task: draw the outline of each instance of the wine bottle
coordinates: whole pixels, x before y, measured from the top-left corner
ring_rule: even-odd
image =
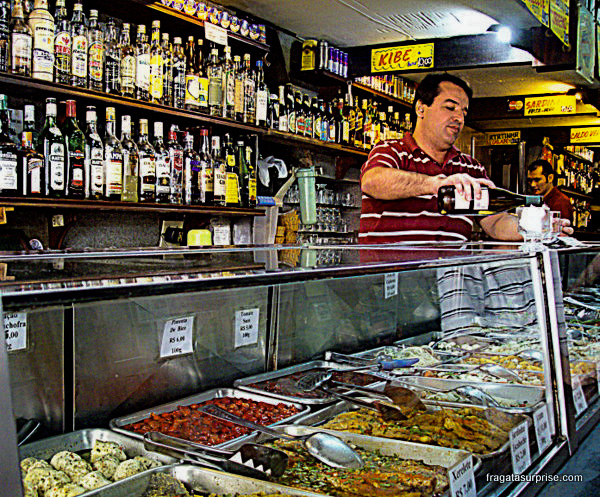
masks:
[[[87,85],[88,63],[88,35],[85,17],[83,13],[83,8],[82,3],[78,2],[73,5],[73,12],[71,22],[71,39],[72,43],[71,56],[71,82],[72,86],[85,88]]]
[[[140,202],[156,202],[156,174],[155,151],[148,139],[148,119],[139,119],[139,126],[138,148],[139,152],[139,169],[140,179],[138,197]]]
[[[486,215],[498,213],[504,211],[520,206],[539,206],[543,205],[543,197],[536,195],[525,195],[516,193],[500,188],[489,188],[485,186],[481,187],[482,192],[481,199],[477,200],[473,194],[468,202],[463,196],[456,193],[456,187],[452,185],[440,187],[438,194],[438,211],[443,214],[458,213],[477,215]]]
[[[86,180],[85,187],[85,198],[90,198],[100,200],[104,198],[105,194],[104,187],[105,187],[104,162],[104,148],[102,140],[97,131],[97,115],[95,106],[88,106],[86,110],[86,122],[87,126],[86,133],[85,158],[85,176]]]
[[[65,149],[66,147],[65,138],[57,125],[57,106],[55,98],[46,98],[46,120],[38,138],[38,151],[43,154],[45,161],[45,174],[46,196],[53,197],[64,197],[66,194],[66,182],[65,184],[66,172]]]
[[[19,196],[22,192],[22,177],[18,171],[18,151],[17,146],[10,137],[9,130],[10,125],[9,122],[8,102],[6,94],[0,94],[0,196]]]
[[[123,115],[121,118],[121,142],[123,154],[123,187],[121,195],[121,200],[125,202],[138,202],[139,166],[139,150],[132,138],[132,124],[130,115]]]
[[[85,172],[85,146],[86,142],[84,133],[79,127],[77,119],[76,108],[76,102],[73,100],[67,100],[67,105],[65,126],[63,132],[66,138],[68,162],[67,173],[67,196],[74,198],[84,198]]]
[[[45,188],[44,157],[34,149],[33,143],[33,135],[31,130],[23,130],[21,137],[21,151],[20,151],[22,183],[22,195],[28,197],[40,197],[45,195]]]
[[[67,10],[65,6],[65,0],[57,0],[56,4],[55,19],[54,48],[54,81],[58,83],[68,84],[71,79],[71,58],[72,44],[70,22],[67,16]]]
[[[123,188],[123,150],[122,145],[116,136],[116,113],[114,107],[106,107],[106,120],[104,146],[105,176],[105,195],[107,200],[116,201],[121,200]]]

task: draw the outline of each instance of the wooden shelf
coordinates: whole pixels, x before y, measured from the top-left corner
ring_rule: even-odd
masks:
[[[388,94],[374,89],[359,83],[353,82],[352,84],[354,88],[371,94],[387,100],[392,103],[398,104],[407,108],[408,110],[412,108],[412,103],[406,101]]]
[[[367,157],[369,152],[358,149],[354,147],[327,142],[290,133],[269,129],[259,128],[263,133],[262,140],[289,145],[294,143],[299,144],[307,148],[322,150],[331,150],[343,153],[347,155],[352,155],[360,157]]]
[[[0,207],[18,207],[75,210],[113,211],[147,213],[192,214],[200,215],[239,216],[265,216],[264,210],[258,209],[226,207],[164,204],[156,203],[136,203],[95,200],[36,198],[24,198],[9,197],[0,199]]]
[[[593,162],[573,152],[568,151],[563,148],[561,148],[561,150],[557,153],[561,153],[571,157],[576,160],[579,161],[583,162],[589,165],[593,165]]]
[[[589,195],[581,193],[575,190],[571,189],[567,187],[561,187],[558,187],[560,191],[567,195],[583,200],[589,201],[591,203],[596,204],[600,204],[600,200],[593,197]]]

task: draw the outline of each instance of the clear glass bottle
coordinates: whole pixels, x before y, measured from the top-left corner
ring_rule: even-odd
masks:
[[[66,113],[66,118],[63,133],[66,138],[68,163],[67,170],[67,196],[73,198],[84,198],[85,192],[85,136],[83,132],[79,127],[77,119],[76,104],[75,100],[67,100]]]
[[[298,91],[295,94],[296,121],[296,134],[300,135],[304,135],[305,123],[305,117],[306,119],[305,111],[304,100],[302,92]]]
[[[27,131],[32,133],[32,137],[34,146],[38,141],[38,133],[36,128],[35,113],[35,106],[27,103],[24,107],[23,122],[23,131]]]
[[[104,63],[105,51],[104,34],[98,23],[98,10],[90,10],[89,26],[88,31],[88,61],[89,65],[88,78],[88,88],[93,90],[102,91],[104,86]]]
[[[155,19],[152,23],[152,29],[150,51],[150,59],[149,100],[154,103],[163,104],[164,88],[164,69],[163,65],[164,61],[163,54],[163,50],[161,45],[160,32],[160,21]]]
[[[216,135],[213,135],[211,140],[212,150],[213,174],[214,188],[213,203],[217,206],[226,206],[227,179],[226,162],[220,146],[220,137]]]
[[[86,132],[85,161],[85,171],[87,180],[85,187],[85,198],[100,200],[104,198],[105,194],[104,148],[102,140],[97,129],[97,118],[96,107],[92,106],[88,106],[86,110],[86,123],[87,127]]]
[[[169,153],[165,145],[163,136],[164,132],[163,123],[157,120],[154,124],[154,135],[153,146],[155,154],[156,180],[156,201],[160,203],[170,203],[171,193],[171,166],[169,158]]]
[[[69,84],[71,80],[71,66],[72,48],[71,29],[64,0],[57,0],[56,4],[55,15],[54,50],[54,81],[58,83]]]
[[[140,202],[156,202],[156,159],[154,149],[148,139],[148,119],[139,119],[139,130],[138,145],[140,164],[140,187],[138,197]]]
[[[209,111],[211,116],[222,116],[223,111],[222,107],[223,97],[223,68],[218,55],[218,48],[212,48],[210,58],[208,65],[209,90],[208,95]]]
[[[172,47],[169,40],[169,33],[162,33],[161,38],[161,46],[163,58],[163,105],[173,106],[173,54]]]
[[[149,99],[150,73],[150,47],[147,41],[145,25],[138,25],[137,30],[136,49],[136,67],[135,98],[139,100],[148,101]]]
[[[198,75],[195,64],[196,60],[195,53],[195,49],[194,36],[189,36],[186,48],[186,60],[187,64],[185,76],[185,88],[184,107],[188,110],[199,110],[200,105],[199,92],[199,84]]]
[[[245,81],[243,68],[241,64],[241,57],[238,55],[233,56],[235,71],[234,96],[234,119],[243,123],[244,115],[244,85]]]
[[[194,137],[189,133],[185,133],[184,138],[183,161],[183,203],[187,205],[197,204],[199,201],[198,174],[200,170],[200,157],[193,147],[194,141]]]
[[[45,157],[45,174],[46,196],[57,198],[61,198],[66,196],[66,147],[65,138],[62,133],[57,124],[57,104],[55,98],[46,98],[46,113],[45,122],[39,135],[37,149]]]
[[[139,178],[139,153],[138,148],[132,137],[132,124],[130,115],[123,115],[121,119],[121,141],[123,157],[123,186],[121,196],[121,200],[125,202],[138,202]]]
[[[133,98],[135,95],[136,69],[136,62],[135,49],[131,43],[130,30],[130,24],[124,22],[119,42],[120,49],[121,71],[120,91],[122,96]]]
[[[243,139],[239,139],[237,142],[237,160],[239,171],[240,207],[254,207],[256,204],[256,178],[254,174],[254,167],[251,171],[249,166],[245,143]]]
[[[208,129],[202,128],[200,131],[201,142],[200,153],[201,168],[200,172],[199,183],[200,196],[199,203],[203,205],[213,205],[214,189],[213,167]]]
[[[54,35],[55,29],[54,22],[54,18],[48,9],[48,0],[35,0],[35,5],[29,16],[28,23],[31,29],[33,42],[32,73],[32,77],[34,78],[52,82],[54,77]]]
[[[268,95],[269,93],[264,78],[263,61],[259,59],[256,63],[256,111],[255,109],[256,115],[255,124],[259,126],[267,126],[267,121]],[[312,121],[311,123],[311,129],[312,127]]]
[[[17,146],[10,137],[10,125],[8,107],[8,97],[4,94],[0,94],[0,192],[0,196],[11,197],[22,195],[22,176],[19,171],[18,162],[18,150]]]
[[[304,136],[307,137],[312,138],[313,135],[314,117],[312,110],[311,99],[309,95],[304,95]]]
[[[72,42],[71,59],[71,85],[77,87],[87,88],[88,62],[88,34],[87,30],[86,19],[83,13],[83,7],[81,2],[76,2],[73,8],[73,12],[71,20],[71,38]]]
[[[204,55],[204,42],[202,38],[198,38],[197,43],[195,57],[195,62],[196,72],[198,76],[198,92],[199,110],[202,112],[209,113],[209,79],[206,64],[206,59]]]
[[[24,128],[21,134],[21,149],[19,153],[20,163],[20,173],[22,176],[22,195],[28,197],[40,197],[44,196],[46,190],[45,186],[44,157],[34,149],[33,133],[30,129]],[[30,106],[29,113],[34,112],[34,107]]]
[[[9,0],[1,0],[0,3],[0,72],[8,72],[10,65],[10,28],[11,8],[11,4]]]
[[[119,40],[117,27],[113,18],[110,18],[107,25],[105,49],[104,91],[110,94],[117,95],[121,94],[121,49],[119,45]]]
[[[235,93],[235,68],[231,56],[231,46],[224,46],[224,60],[222,66],[222,116],[226,118],[234,119]]]
[[[177,138],[178,129],[176,125],[172,125],[169,129],[167,146],[171,168],[171,175],[170,190],[171,192],[170,203],[175,204],[181,204],[183,201],[183,149]]]
[[[106,112],[106,126],[104,144],[105,178],[105,194],[107,200],[116,201],[120,201],[123,189],[123,151],[122,144],[116,136],[116,113],[114,107],[107,107]]]
[[[174,40],[172,64],[172,80],[173,92],[172,105],[176,108],[184,108],[186,91],[186,58],[182,44],[182,39],[179,37],[175,37]]]
[[[245,77],[244,86],[244,122],[254,124],[256,119],[256,86],[254,74],[251,67],[251,63],[250,54],[244,54],[244,73]]]
[[[32,56],[32,31],[25,21],[24,9],[22,0],[15,0],[12,12],[11,29],[11,41],[10,45],[11,55],[11,73],[26,76],[31,76]]]
[[[231,141],[229,134],[225,134],[224,139],[224,151],[226,167],[226,206],[239,207],[240,203],[239,167],[236,158],[235,150]]]

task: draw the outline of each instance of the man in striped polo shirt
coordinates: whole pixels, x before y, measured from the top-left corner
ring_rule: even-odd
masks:
[[[467,83],[459,78],[448,74],[427,75],[418,87],[413,107],[413,121],[416,117],[413,134],[406,132],[402,140],[389,140],[375,145],[361,171],[362,207],[360,223],[359,243],[385,243],[411,241],[466,241],[470,239],[473,226],[472,218],[462,215],[442,215],[437,212],[437,193],[440,186],[455,185],[457,192],[470,201],[472,191],[476,198],[481,197],[481,185],[494,186],[488,178],[482,165],[472,157],[459,151],[454,144],[463,128],[472,93]],[[482,229],[495,240],[518,241],[522,239],[518,233],[516,217],[503,213],[482,218],[480,222]]]

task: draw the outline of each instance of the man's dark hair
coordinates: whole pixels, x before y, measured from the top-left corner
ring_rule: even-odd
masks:
[[[540,167],[542,167],[542,173],[547,179],[550,174],[554,174],[554,169],[552,165],[546,160],[542,159],[539,159],[529,164],[528,168],[527,168],[529,172],[533,172]]]
[[[443,82],[449,82],[462,88],[468,97],[469,105],[473,94],[473,91],[467,82],[456,76],[446,73],[442,73],[440,74],[429,74],[418,84],[411,112],[411,122],[413,130],[416,123],[416,104],[419,100],[425,105],[430,106],[441,91],[439,85]]]

